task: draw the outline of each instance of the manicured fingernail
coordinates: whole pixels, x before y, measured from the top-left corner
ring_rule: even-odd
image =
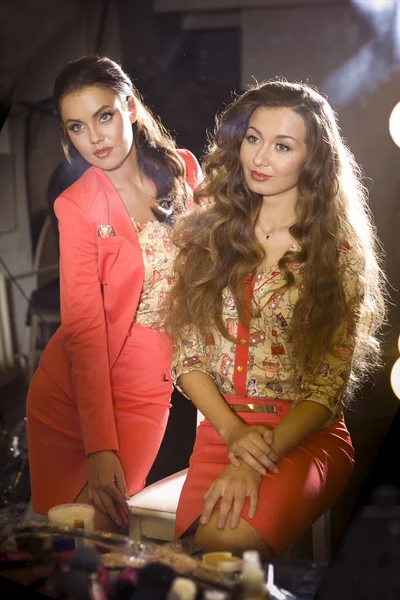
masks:
[[[263,468],[260,468],[259,471],[261,475],[266,475],[267,471]]]
[[[205,517],[201,517],[200,522],[200,524],[205,525],[206,523],[206,519]]]

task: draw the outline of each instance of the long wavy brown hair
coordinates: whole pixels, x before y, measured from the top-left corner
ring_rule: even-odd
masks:
[[[71,143],[63,125],[60,112],[63,98],[68,94],[77,92],[90,87],[101,87],[113,91],[124,99],[133,95],[137,109],[137,119],[132,125],[134,141],[136,146],[139,167],[143,173],[153,181],[157,190],[156,202],[161,210],[154,212],[159,220],[165,220],[165,215],[169,215],[168,220],[172,220],[174,216],[182,210],[186,200],[185,169],[184,161],[179,155],[174,141],[159,119],[154,116],[151,111],[145,104],[142,97],[127,74],[123,71],[120,65],[110,58],[89,54],[78,58],[69,62],[56,79],[53,93],[53,100],[57,115],[60,120],[62,132],[61,143],[66,157],[71,163],[69,149]]]
[[[241,321],[248,317],[244,283],[246,276],[255,274],[265,258],[265,251],[256,238],[254,230],[263,197],[250,191],[245,182],[240,159],[240,148],[252,114],[258,107],[289,108],[303,117],[307,132],[307,156],[299,174],[296,221],[289,229],[300,249],[287,251],[278,263],[289,287],[295,282],[288,265],[292,260],[304,264],[304,289],[295,306],[292,323],[296,355],[300,360],[317,365],[326,351],[332,346],[336,332],[344,319],[355,328],[356,338],[351,383],[354,391],[359,376],[380,363],[380,345],[376,335],[385,319],[384,275],[380,265],[381,248],[377,240],[367,200],[367,192],[362,182],[362,173],[340,135],[336,117],[327,100],[309,85],[279,81],[269,81],[253,86],[240,96],[218,117],[215,132],[202,163],[205,179],[195,194],[196,208],[192,213],[181,217],[175,228],[174,241],[178,249],[175,265],[175,281],[165,308],[165,326],[176,342],[181,343],[184,329],[189,326],[194,335],[206,336],[216,327],[228,340],[237,341],[230,336],[222,316],[223,289],[228,288],[233,296]],[[339,268],[339,245],[346,243],[360,259],[360,276],[364,292],[357,306],[346,303],[343,284],[344,271]]]

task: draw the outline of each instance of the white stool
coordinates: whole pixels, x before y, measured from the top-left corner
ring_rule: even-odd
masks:
[[[146,487],[136,495],[132,496],[128,503],[130,508],[129,523],[129,537],[139,541],[143,536],[159,540],[168,541],[173,541],[174,537],[176,511],[180,495],[187,473],[188,469],[185,469],[150,485]]]
[[[143,537],[166,541],[173,541],[174,537],[176,511],[181,491],[186,478],[188,469],[184,469],[145,488],[140,492],[132,497],[128,503],[130,508],[129,523],[129,537],[138,541]],[[313,559],[317,562],[327,562],[330,558],[330,510],[320,517],[312,526]]]

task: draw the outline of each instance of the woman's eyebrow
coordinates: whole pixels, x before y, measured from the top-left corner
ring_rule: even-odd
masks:
[[[275,136],[275,139],[284,139],[284,138],[293,140],[294,141],[298,144],[299,144],[298,140],[292,136],[283,134],[279,134]],[[255,131],[260,137],[263,137],[262,132],[252,125],[248,125],[248,130],[251,129]]]
[[[112,108],[112,106],[110,105],[103,105],[91,116],[94,117],[95,117],[104,110],[108,108]],[[72,121],[75,122],[81,123],[82,122],[78,119],[70,119],[72,118],[65,120],[65,124]]]

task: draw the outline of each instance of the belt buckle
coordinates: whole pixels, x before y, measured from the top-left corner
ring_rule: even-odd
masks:
[[[265,412],[277,414],[281,412],[282,412],[282,407],[279,405],[272,405],[269,404],[265,405],[266,410]]]

